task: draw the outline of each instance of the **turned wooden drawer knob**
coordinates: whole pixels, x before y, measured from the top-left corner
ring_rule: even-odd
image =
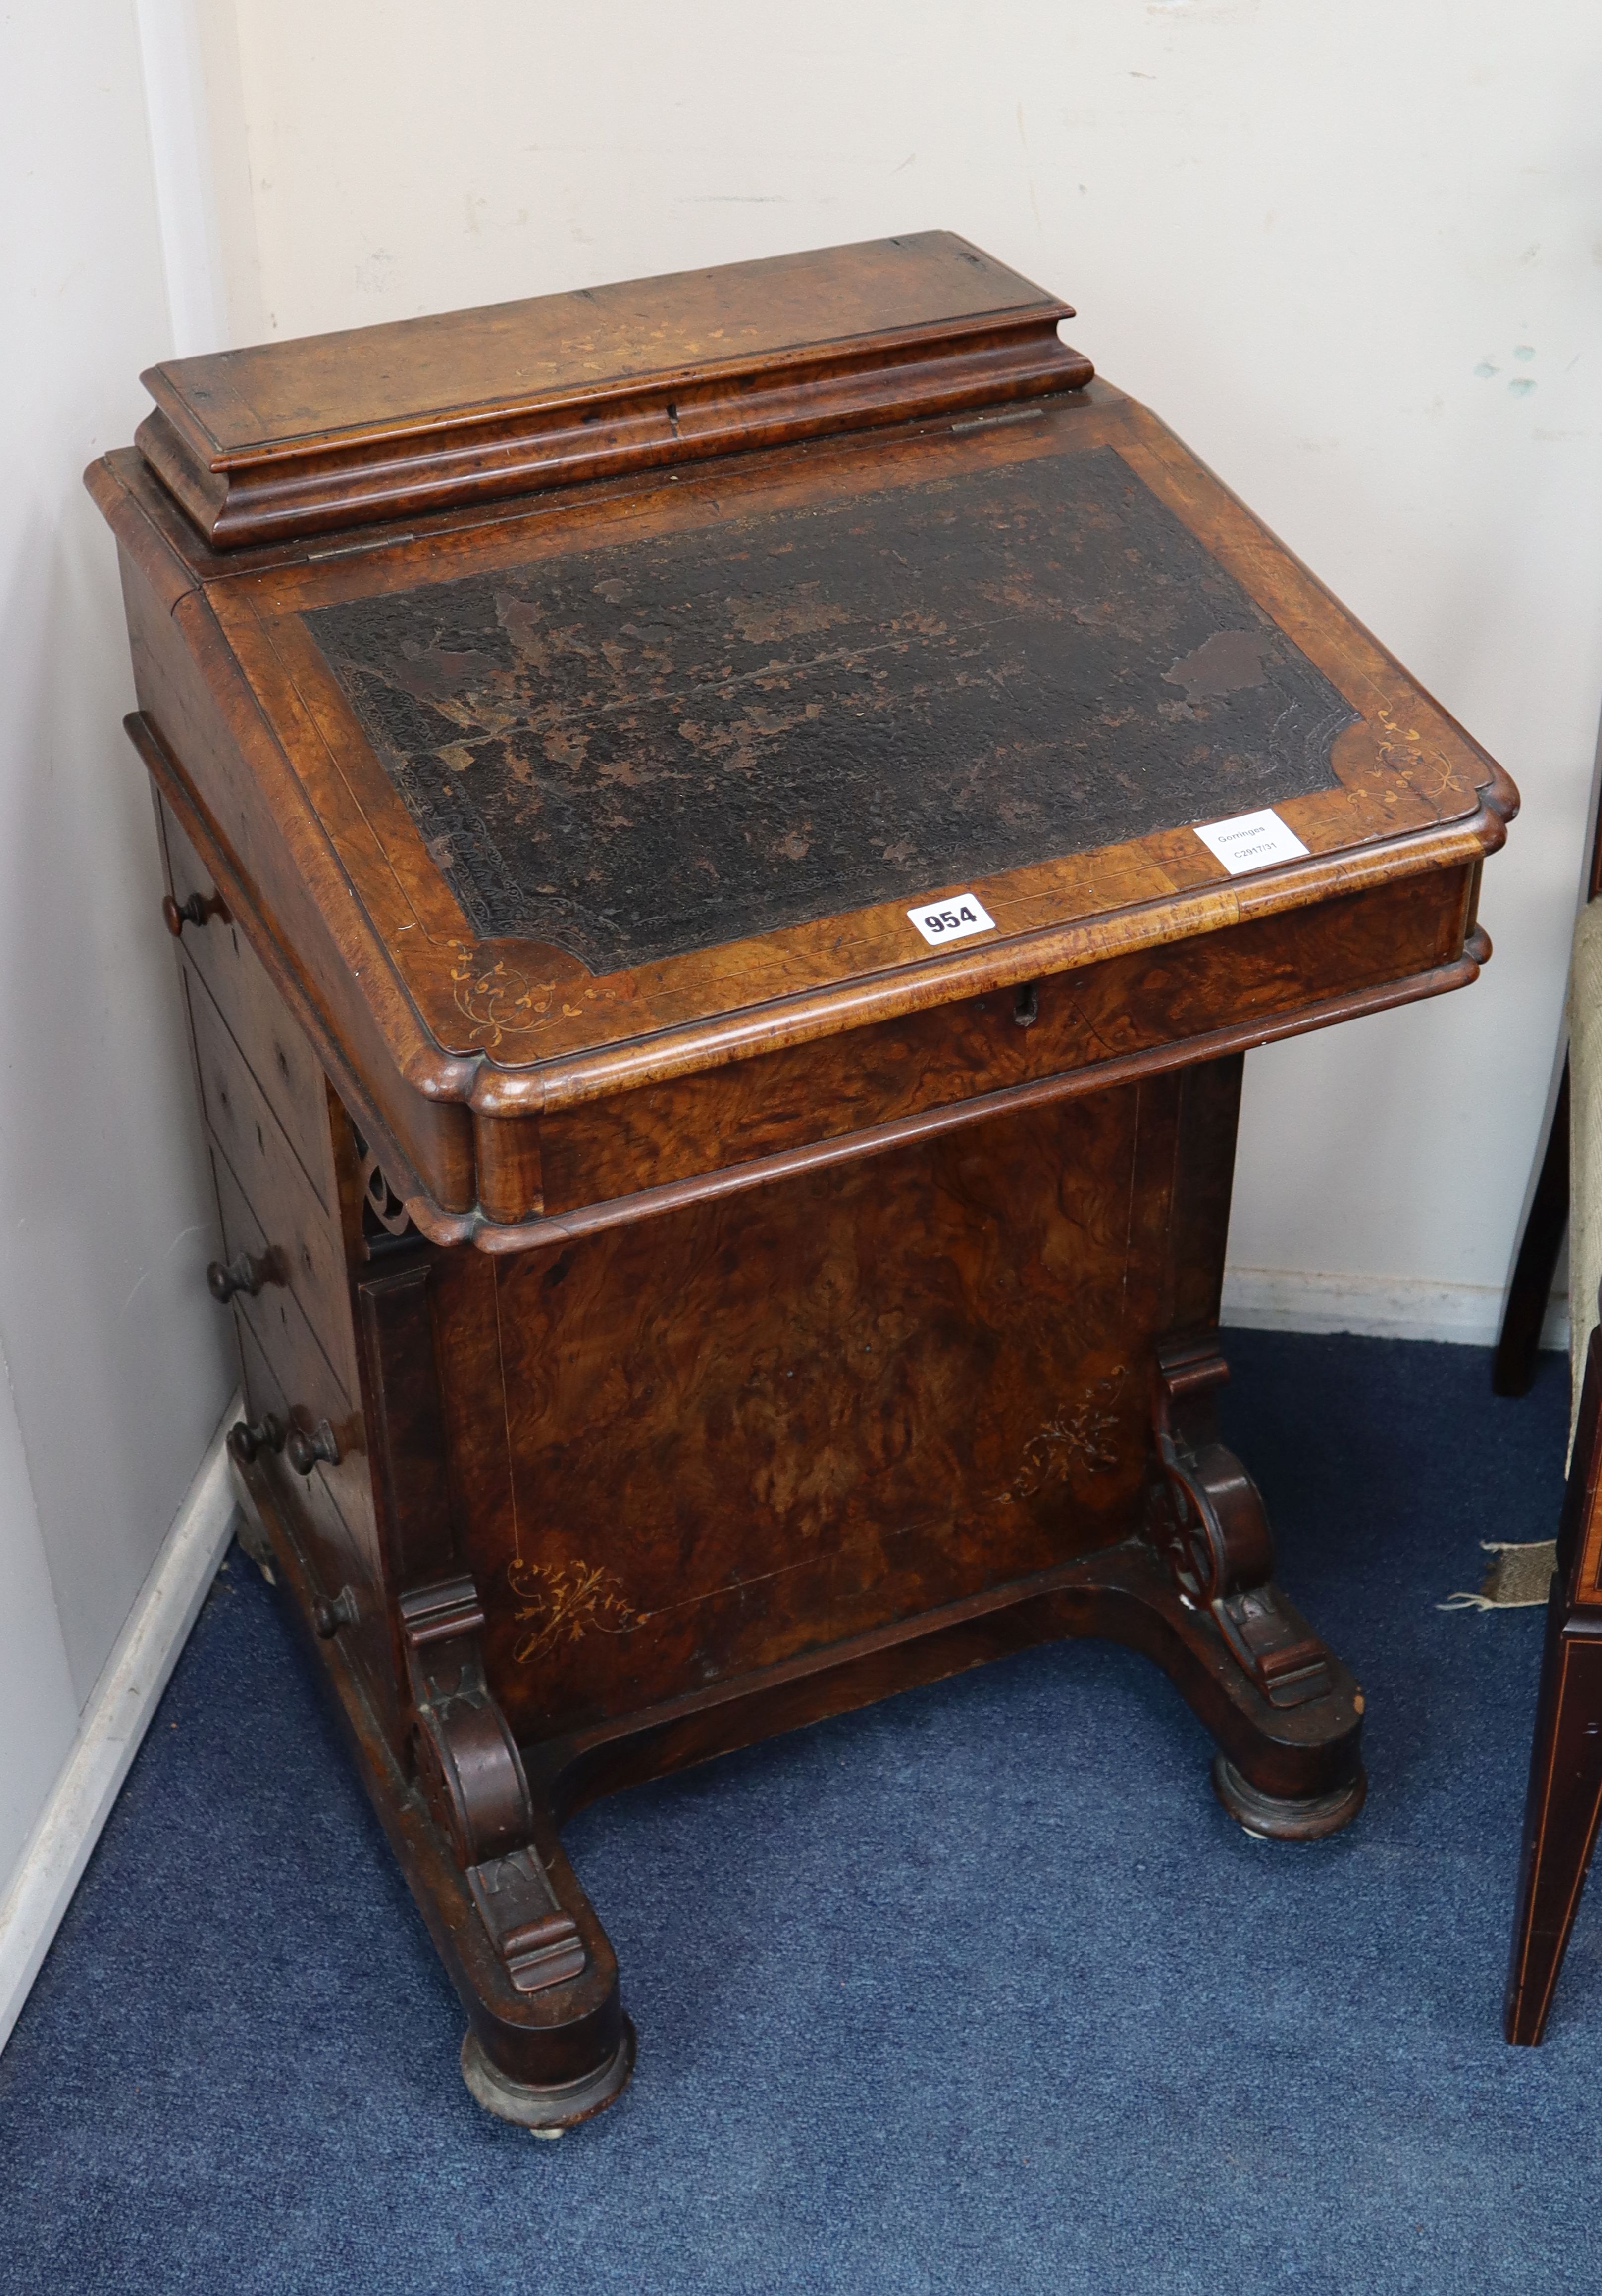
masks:
[[[331,1639],[345,1626],[355,1626],[358,1620],[357,1600],[352,1588],[345,1585],[333,1601],[319,1599],[312,1608],[312,1621],[316,1634],[322,1639]]]
[[[186,923],[203,927],[213,915],[226,917],[227,913],[221,897],[217,895],[205,896],[198,892],[192,893],[181,905],[170,893],[162,898],[162,915],[168,930],[175,938],[180,936]]]
[[[283,1282],[275,1250],[259,1259],[243,1250],[227,1264],[217,1261],[209,1264],[206,1272],[207,1285],[213,1298],[220,1304],[227,1304],[238,1292],[256,1297],[266,1283]]]
[[[227,1447],[236,1459],[246,1464],[252,1464],[263,1451],[276,1452],[283,1448],[287,1431],[283,1423],[273,1414],[266,1414],[258,1423],[236,1422],[228,1432]]]
[[[339,1444],[328,1420],[323,1419],[309,1435],[298,1427],[291,1428],[285,1442],[285,1454],[291,1465],[300,1474],[308,1477],[320,1461],[336,1466],[342,1457]]]

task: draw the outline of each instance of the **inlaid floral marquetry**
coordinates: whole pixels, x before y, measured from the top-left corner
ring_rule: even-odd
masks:
[[[605,1564],[592,1566],[579,1559],[547,1565],[518,1559],[508,1564],[505,1578],[517,1604],[511,1616],[520,1631],[512,1653],[519,1663],[530,1664],[558,1642],[580,1642],[590,1631],[614,1634],[630,1632],[644,1621],[623,1598],[615,1572]]]

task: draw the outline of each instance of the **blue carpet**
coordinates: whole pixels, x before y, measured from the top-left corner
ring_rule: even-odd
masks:
[[[1444,1347],[1236,1333],[1228,1418],[1275,1512],[1285,1579],[1368,1692],[1369,1805],[1348,1833],[1310,1848],[1253,1842],[1212,1802],[1205,1738],[1154,1668],[1095,1644],[1041,1650],[597,1806],[570,1827],[570,1848],[618,1948],[641,2048],[637,2081],[615,2110],[551,2144],[482,2115],[458,2082],[459,2012],[269,1592],[236,1552],[218,1581],[0,2069],[0,2285],[12,2296],[492,2292],[1071,2292],[1319,2296],[1594,2289],[1602,1924],[1583,1912],[1544,2048],[1511,2052],[1499,2038],[1501,1987],[1540,1640],[1540,1612],[1443,1614],[1435,1604],[1483,1575],[1478,1540],[1549,1536],[1559,1496],[1566,1373],[1551,1357],[1524,1402],[1494,1401],[1483,1352]]]

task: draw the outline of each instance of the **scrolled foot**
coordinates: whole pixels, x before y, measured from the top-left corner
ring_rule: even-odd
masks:
[[[1366,1774],[1360,1766],[1353,1779],[1326,1794],[1290,1799],[1266,1794],[1251,1784],[1221,1751],[1215,1757],[1212,1778],[1218,1799],[1228,1814],[1251,1835],[1272,1840],[1312,1841],[1335,1833],[1350,1823],[1362,1808],[1367,1791]]]
[[[611,2105],[628,2081],[636,2057],[636,2035],[631,2021],[624,2017],[622,2038],[611,2062],[578,2081],[559,2086],[538,2086],[520,2082],[504,2072],[490,2061],[475,2032],[470,2029],[462,2043],[461,2067],[464,2084],[476,2101],[489,2112],[542,2136],[555,2136]]]

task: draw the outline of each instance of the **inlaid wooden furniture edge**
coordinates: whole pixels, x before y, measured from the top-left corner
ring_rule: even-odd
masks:
[[[1504,2037],[1511,2046],[1538,2046],[1542,2040],[1572,1929],[1586,1882],[1602,1807],[1602,1746],[1595,1718],[1602,1708],[1602,1617],[1582,1608],[1566,1611],[1558,1590],[1549,1603],[1535,1722],[1512,1946],[1504,2002]]]
[[[151,368],[142,379],[156,402],[136,444],[212,546],[225,549],[284,534],[298,537],[536,488],[569,485],[608,474],[721,455],[734,448],[957,411],[1042,391],[1059,390],[1089,379],[1091,363],[1064,345],[1056,333],[1072,308],[948,234],[826,253],[848,277],[900,243],[904,257],[974,265],[1005,291],[970,308],[947,311],[906,325],[866,324],[734,352],[496,393],[445,408],[415,404],[378,418],[288,429],[274,438],[235,394],[230,378],[236,372],[303,373],[321,359],[385,357],[385,343],[347,335],[269,345]],[[446,315],[371,331],[391,344],[390,365],[403,363],[423,331],[482,340],[496,315],[483,312]],[[786,258],[728,267],[722,292],[760,293],[764,277],[817,258]],[[196,401],[218,397],[248,419],[226,444]],[[670,308],[675,294],[707,275],[625,283]],[[568,311],[596,295],[542,298],[511,312]]]
[[[581,1209],[513,1224],[448,1213],[422,1194],[406,1199],[407,1214],[422,1233],[439,1244],[470,1242],[487,1253],[515,1252],[598,1232],[608,1227],[677,1210],[681,1207],[887,1151],[975,1122],[1064,1098],[1096,1093],[1152,1074],[1183,1067],[1443,993],[1472,982],[1491,953],[1488,936],[1477,925],[1470,929],[1462,958],[1404,979],[1318,1000],[1286,1016],[1235,1025],[935,1108]]]
[[[303,1650],[314,1648],[360,1776],[481,2046],[522,2103],[514,2117],[534,2126],[569,2127],[604,2109],[626,2086],[635,2063],[635,2030],[621,2008],[615,1954],[542,1806],[538,1851],[546,1879],[583,1939],[587,1965],[579,1977],[530,1995],[518,1990],[487,1928],[470,1885],[416,1783],[403,1774],[340,1635],[318,1636],[310,1627],[323,1597],[288,1521],[259,1470],[231,1453],[235,1486],[259,1552],[270,1553],[288,1583]],[[540,2082],[540,2063],[565,2057],[592,2061],[576,2079]]]

